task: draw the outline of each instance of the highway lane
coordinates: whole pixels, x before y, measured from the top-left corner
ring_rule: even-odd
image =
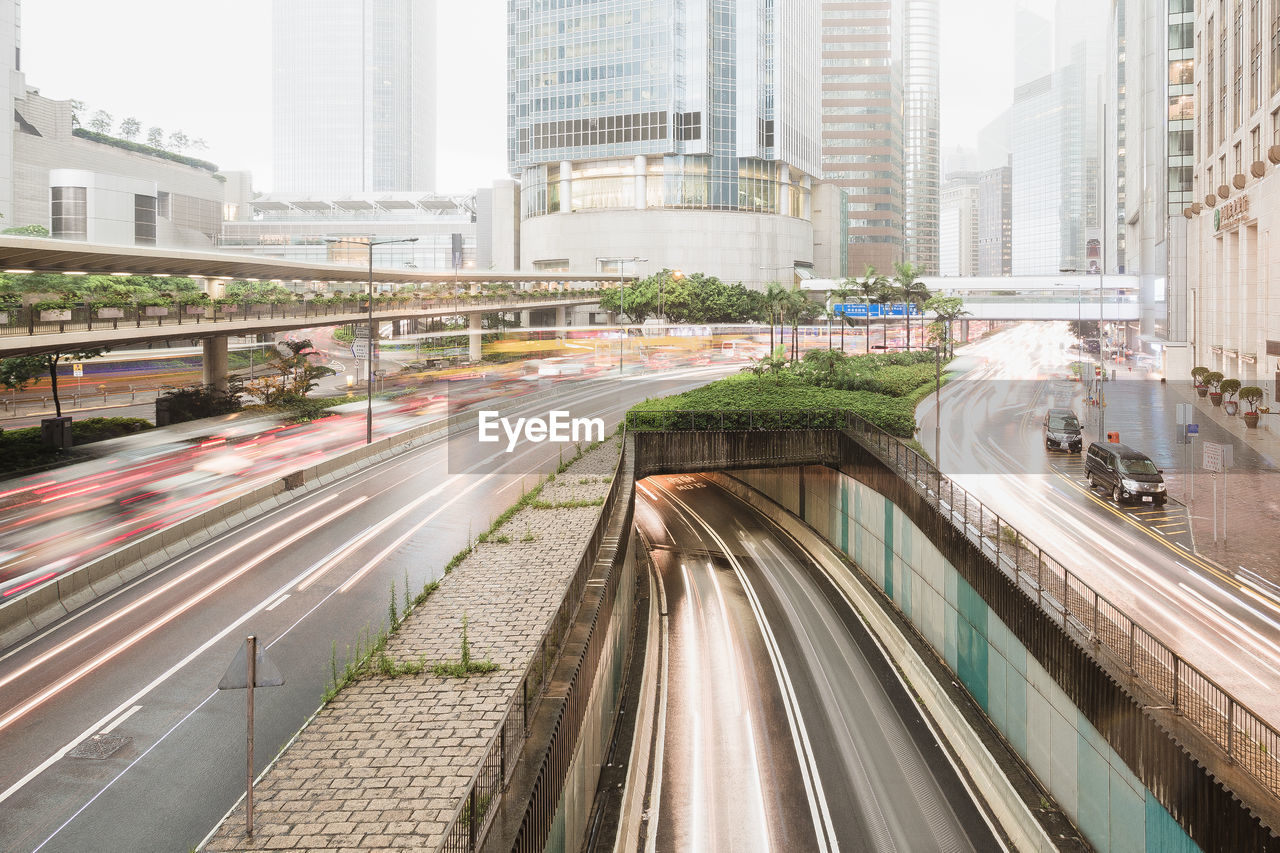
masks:
[[[788,537],[747,506],[700,476],[650,477],[638,486],[636,521],[655,560],[665,605],[668,652],[659,709],[659,752],[650,809],[647,849],[660,851],[759,850],[990,851],[1004,849],[893,669],[842,596]]]
[[[247,633],[256,633],[285,676],[286,685],[257,691],[257,762],[260,770],[315,708],[329,678],[331,645],[337,643],[340,658],[364,627],[385,623],[390,584],[401,594],[406,571],[412,590],[439,576],[446,560],[519,496],[520,488],[559,463],[561,445],[547,443],[516,450],[524,477],[474,456],[464,461],[438,441],[321,488],[190,553],[0,655],[0,850],[129,851],[191,849],[242,794],[245,693],[213,689]],[[603,416],[611,426],[633,402],[655,393],[655,380],[643,377],[633,381],[557,385],[537,401]],[[106,758],[75,758],[70,749],[111,743],[111,736],[130,739]],[[661,375],[663,383],[700,384],[724,368]]]
[[[1094,492],[1070,474],[1073,463],[1069,455],[1044,451],[1039,420],[1049,405],[1068,405],[1083,413],[1082,401],[1051,377],[1064,371],[1072,356],[1062,347],[1069,339],[1064,328],[1023,325],[966,348],[965,356],[987,360],[943,390],[942,470],[1141,624],[1275,726],[1280,724],[1280,695],[1273,686],[1280,680],[1280,596],[1264,582],[1245,573],[1226,572],[1189,551],[1181,541],[1145,521],[1139,509],[1117,507],[1104,495]],[[923,436],[933,432],[932,408],[921,422]],[[1086,447],[1096,434],[1086,425]]]

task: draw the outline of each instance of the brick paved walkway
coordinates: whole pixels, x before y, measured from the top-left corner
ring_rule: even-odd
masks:
[[[350,686],[312,719],[255,790],[255,834],[251,842],[244,837],[245,811],[241,803],[204,849],[211,851],[272,850],[434,850],[451,820],[559,602],[600,509],[593,507],[551,509],[528,508],[516,514],[495,536],[507,535],[511,542],[479,544],[391,639],[386,650],[398,662],[426,656],[428,663],[459,659],[461,619],[466,613],[473,658],[494,660],[499,671],[466,679],[441,678],[432,674],[394,678],[368,676]],[[620,451],[617,441],[610,438],[545,487],[539,499],[551,504],[604,498]]]
[[[1107,430],[1120,430],[1122,442],[1143,449],[1163,468],[1170,495],[1187,504],[1189,496],[1182,446],[1176,443],[1175,404],[1192,402],[1201,433],[1186,455],[1195,471],[1194,500],[1190,502],[1193,531],[1197,552],[1234,572],[1241,566],[1280,586],[1280,481],[1280,434],[1267,428],[1247,429],[1241,416],[1228,416],[1222,407],[1214,407],[1208,398],[1199,398],[1189,382],[1124,381],[1143,375],[1119,372],[1119,381],[1108,384]],[[1227,474],[1226,488],[1227,542],[1214,542],[1213,501],[1213,475],[1200,467],[1205,440],[1233,445],[1236,465]],[[1221,537],[1223,484],[1219,478],[1219,533]],[[1263,416],[1267,426],[1276,426],[1280,415]]]

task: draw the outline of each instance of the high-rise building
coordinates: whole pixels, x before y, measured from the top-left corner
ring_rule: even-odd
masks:
[[[1192,365],[1204,365],[1247,384],[1262,386],[1273,411],[1280,378],[1280,257],[1269,238],[1280,226],[1280,37],[1280,4],[1235,0],[1213,0],[1193,4],[1170,0],[1168,74],[1181,82],[1192,44],[1195,48],[1194,82],[1196,114],[1184,109],[1180,89],[1169,95],[1169,109],[1182,121],[1196,122],[1193,186],[1198,200],[1182,208],[1189,230],[1188,341],[1181,364],[1165,358],[1169,377],[1185,378]],[[1177,333],[1177,306],[1170,305],[1170,327]],[[1276,418],[1263,418],[1260,425],[1277,431]],[[1176,152],[1186,143],[1180,137],[1173,145]]]
[[[1099,272],[1105,264],[1114,271],[1114,257],[1097,259],[1101,222],[1099,211],[1101,126],[1098,96],[1101,85],[1105,17],[1096,0],[1058,0],[1052,72],[1016,87],[1011,126],[1013,231],[1013,274],[1018,275],[1052,275],[1063,269]],[[1019,23],[1035,20],[1035,16],[1019,16]]]
[[[939,137],[938,8],[936,0],[844,0],[822,3],[822,116],[823,176],[843,188],[848,200],[849,269],[858,275],[868,264],[885,273],[904,258],[931,271],[937,268],[940,141]]]
[[[1007,165],[981,174],[978,180],[978,276],[988,277],[1012,275],[1012,167]]]
[[[276,192],[333,194],[390,191],[429,191],[435,188],[435,3],[418,0],[273,0],[273,187]]]
[[[0,95],[7,111],[16,98],[23,94],[25,86],[21,70],[20,35],[20,0],[0,0]],[[2,132],[0,136],[0,212],[5,222],[13,223],[14,188],[13,183],[13,132]]]
[[[939,265],[937,274],[941,276],[958,276],[973,277],[979,274],[979,245],[980,199],[979,176],[976,172],[958,172],[949,175],[941,190],[939,224]]]
[[[1102,190],[1103,247],[1109,270],[1139,275],[1141,318],[1130,345],[1151,348],[1158,342],[1186,342],[1186,277],[1187,222],[1182,213],[1193,201],[1192,182],[1194,167],[1194,54],[1192,2],[1184,0],[1111,0],[1106,66],[1105,121],[1114,131],[1104,137],[1103,173],[1111,177]]]
[[[939,0],[905,0],[904,163],[904,253],[906,260],[919,268],[924,275],[933,275],[938,271],[939,255],[940,151]]]
[[[791,281],[796,271],[813,266],[812,189],[820,168],[818,12],[814,4],[796,2],[746,3],[718,0],[693,5],[673,0],[603,0],[589,7],[527,0],[508,0],[508,145],[510,170],[522,185],[521,258],[523,266],[551,270],[644,272],[665,267],[704,271],[758,286],[769,280]]]

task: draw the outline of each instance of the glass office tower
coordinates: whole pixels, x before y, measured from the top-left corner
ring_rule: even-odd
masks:
[[[435,154],[435,3],[418,0],[273,0],[273,189],[278,192],[352,193],[386,191],[431,191],[434,186]]]
[[[819,172],[819,13],[815,4],[792,0],[711,0],[699,4],[668,0],[607,0],[586,6],[546,0],[508,0],[508,150],[511,173],[522,183],[522,257],[526,266],[577,271],[607,271],[616,256],[649,257],[626,271],[686,265],[745,281],[790,280],[792,267],[812,265],[812,230],[809,224],[813,176]],[[690,236],[699,232],[706,251],[699,253]]]

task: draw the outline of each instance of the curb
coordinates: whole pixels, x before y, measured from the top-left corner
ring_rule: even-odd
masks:
[[[300,469],[94,559],[0,606],[0,650],[27,638],[84,605],[157,568],[225,532],[349,474],[349,469],[373,459],[380,461],[406,451],[476,416],[473,411],[440,419],[339,454],[304,469]]]

